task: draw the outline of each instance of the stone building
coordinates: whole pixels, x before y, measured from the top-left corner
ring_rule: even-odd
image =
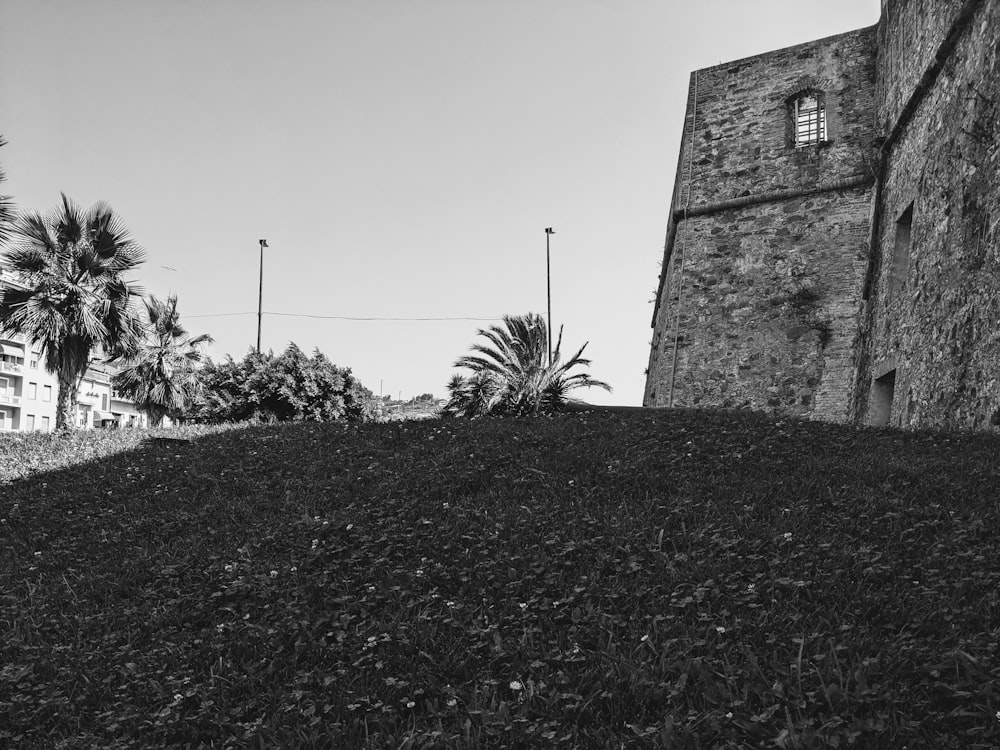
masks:
[[[656,302],[645,406],[746,406],[826,420],[876,424],[985,428],[1000,421],[1000,0],[883,0],[881,17],[875,26],[693,72]]]

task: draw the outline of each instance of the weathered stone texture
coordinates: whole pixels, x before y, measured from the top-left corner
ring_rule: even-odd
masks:
[[[874,27],[696,72],[692,76],[687,123],[675,190],[669,256],[657,307],[645,404],[749,406],[842,420],[847,418],[847,403],[837,395],[850,388],[857,313],[857,291],[863,277],[873,164]],[[807,89],[824,92],[828,121],[827,143],[794,148],[789,100]]]
[[[1000,421],[1000,0],[887,0],[878,26],[702,70],[693,73],[656,309],[645,405],[751,406],[833,420],[886,421],[890,424],[982,428]],[[825,93],[829,143],[795,149],[791,142],[790,99],[806,88]]]
[[[810,188],[819,183],[870,174],[874,97],[875,27],[693,72],[681,161],[682,202],[673,208],[698,205],[770,191]],[[792,148],[789,100],[806,89],[820,89],[826,94],[828,114],[828,143],[818,148]]]
[[[870,191],[863,189],[801,197],[689,219],[680,226],[675,243],[670,293],[659,328],[652,365],[659,374],[646,398],[659,406],[668,403],[673,361],[674,329],[679,330],[673,404],[680,406],[714,405],[765,408],[801,415],[819,410],[825,418],[846,420],[846,403],[830,396],[848,389],[852,372],[851,354],[856,330],[856,291],[862,282],[865,266],[863,255]],[[682,277],[685,284],[678,309],[676,281]],[[685,254],[683,274],[678,269]]]
[[[956,43],[932,87],[925,93],[889,152],[875,261],[874,283],[863,323],[863,337],[855,415],[860,422],[871,407],[868,389],[871,379],[894,367],[896,380],[890,420],[891,424],[978,428],[987,427],[1000,416],[1000,126],[1000,4],[995,0],[981,3],[956,32]],[[961,19],[962,2],[929,3],[912,0],[891,5],[881,34],[889,38],[914,36],[922,21],[938,31],[938,45]],[[893,292],[890,283],[898,219],[912,203],[913,207],[909,260],[901,286]],[[914,63],[885,65],[883,88],[893,93],[923,74]],[[879,118],[893,127],[900,97],[894,94],[880,103]],[[934,46],[935,37],[920,36],[921,48]]]
[[[877,72],[878,128],[885,135],[900,115],[906,102],[917,87],[923,74],[933,62],[936,52],[966,0],[894,0],[886,4],[878,27],[878,63]]]

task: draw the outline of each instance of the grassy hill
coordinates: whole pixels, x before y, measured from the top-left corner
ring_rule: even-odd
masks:
[[[995,435],[912,433],[771,420],[750,413],[655,412],[577,414],[527,420],[429,421],[360,426],[288,425],[214,431],[184,443],[144,441],[141,433],[21,437],[0,442],[0,604],[0,747],[627,748],[973,748],[1000,747],[1000,442]]]

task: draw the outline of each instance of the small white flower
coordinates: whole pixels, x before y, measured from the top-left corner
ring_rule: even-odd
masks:
[[[511,690],[518,691],[523,689],[523,685],[520,681],[514,680],[509,682],[509,686]]]
[[[787,532],[783,534],[783,536],[786,541],[790,541],[792,538],[792,534],[791,532]]]
[[[272,569],[270,572],[270,577],[272,577],[273,578],[278,576],[278,571]]]
[[[641,642],[645,642],[649,640],[649,638],[648,633],[647,635],[643,635],[640,639]]]
[[[411,701],[409,701],[406,703],[406,707],[410,709],[414,708],[415,706],[415,702]]]
[[[726,632],[726,628],[722,626],[718,626],[717,625],[716,630],[718,634],[723,634]]]
[[[727,712],[726,714],[726,718],[728,719],[732,719],[733,717],[733,713],[731,712]]]
[[[519,607],[523,610],[525,610],[528,606],[528,604],[524,602],[520,602],[522,603],[519,603]]]
[[[457,704],[457,699],[453,698],[451,698],[446,701],[446,705],[450,707],[455,707]],[[1000,718],[1000,712],[998,712],[998,718]]]

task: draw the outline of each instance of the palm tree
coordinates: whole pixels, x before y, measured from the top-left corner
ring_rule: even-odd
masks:
[[[137,406],[148,413],[152,424],[161,425],[164,415],[178,416],[189,406],[200,391],[199,364],[202,360],[201,345],[212,342],[212,337],[206,334],[191,337],[179,321],[176,295],[169,295],[166,303],[152,296],[145,303],[148,326],[147,340],[136,355],[130,358],[113,379],[114,388],[135,401]]]
[[[586,343],[568,360],[561,362],[561,327],[551,364],[547,364],[548,350],[548,333],[544,319],[538,315],[530,313],[522,316],[504,316],[502,326],[494,326],[477,332],[489,343],[476,343],[471,348],[477,354],[462,356],[454,365],[471,370],[472,376],[455,375],[448,386],[449,399],[444,413],[469,417],[487,414],[524,414],[559,411],[568,403],[578,402],[568,394],[580,387],[598,387],[611,391],[610,386],[584,372],[569,374],[575,367],[588,367],[591,362],[582,356]]]
[[[56,426],[67,430],[74,422],[77,388],[98,349],[112,362],[136,351],[144,328],[133,304],[142,290],[122,277],[142,263],[146,254],[130,237],[127,229],[107,204],[99,203],[84,212],[63,194],[61,205],[46,217],[34,211],[16,218],[13,228],[13,248],[3,257],[7,266],[20,278],[24,288],[7,288],[0,298],[0,329],[23,335],[43,345],[45,368],[56,376],[58,383]]]
[[[14,206],[12,200],[9,196],[4,196],[0,195],[0,242],[6,241],[9,234],[10,226],[13,222],[14,218]],[[6,175],[0,167],[0,185],[6,180]],[[6,145],[7,140],[0,135],[0,147]]]

